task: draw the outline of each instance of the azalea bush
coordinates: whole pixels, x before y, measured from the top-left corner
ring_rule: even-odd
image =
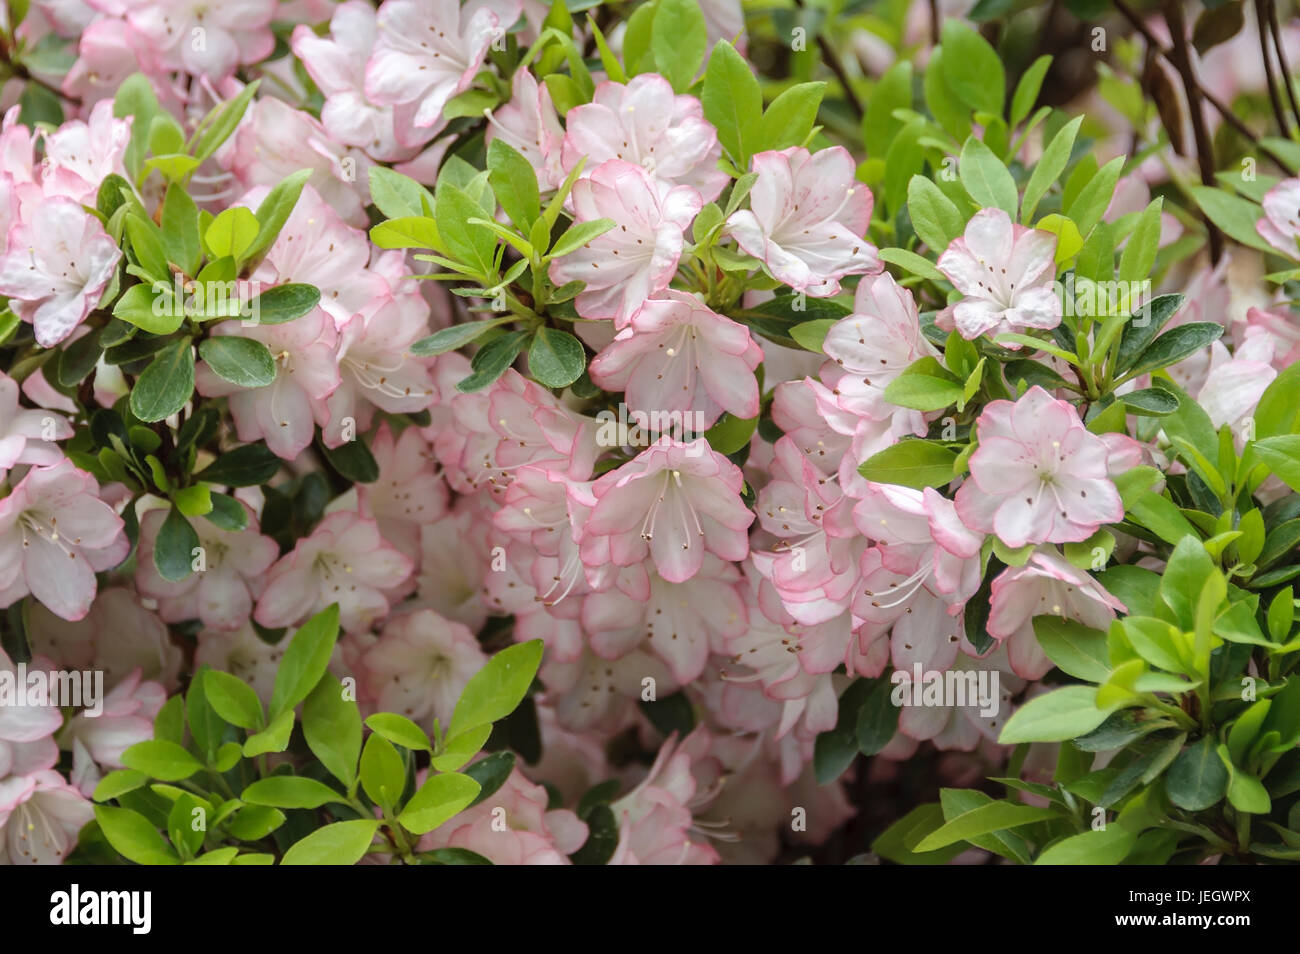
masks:
[[[250,0],[239,4],[8,2],[0,34],[0,476],[0,863],[126,864],[1278,863],[1300,859],[1300,369],[1300,86],[1300,26],[1285,3],[836,1]]]

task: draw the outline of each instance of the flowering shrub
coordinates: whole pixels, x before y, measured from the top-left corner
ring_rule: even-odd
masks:
[[[5,111],[0,134],[0,640],[0,862],[153,864],[983,862],[1094,864],[1296,860],[1300,855],[1300,647],[1293,586],[1300,571],[1300,110],[1287,64],[1300,58],[1300,26],[1278,22],[1276,5],[905,3],[470,0],[237,2],[9,2],[0,41]]]

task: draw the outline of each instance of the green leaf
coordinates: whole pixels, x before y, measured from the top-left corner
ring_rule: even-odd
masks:
[[[759,83],[745,60],[725,38],[714,45],[705,74],[700,98],[705,117],[716,129],[719,141],[737,169],[747,170],[753,154],[762,150],[762,96]]]
[[[1039,161],[1035,164],[1025,187],[1020,221],[1027,225],[1031,220],[1039,202],[1064,170],[1067,164],[1084,117],[1079,116],[1060,129],[1043,151]]]
[[[472,803],[479,793],[481,787],[478,781],[463,774],[453,772],[430,776],[409,801],[398,816],[398,821],[413,834],[422,835],[440,826]]]
[[[825,318],[803,322],[794,326],[789,329],[789,336],[806,350],[822,354],[825,339],[830,330],[839,320],[835,318]]]
[[[282,461],[262,443],[240,445],[222,454],[195,476],[196,480],[216,485],[237,487],[261,485],[270,480],[282,465]]]
[[[1265,465],[1281,480],[1294,490],[1300,490],[1300,436],[1295,434],[1268,438],[1256,441],[1253,445],[1254,452]]]
[[[129,241],[131,256],[155,281],[170,287],[172,276],[163,247],[161,234],[156,226],[139,214],[129,213],[124,220],[124,230]]]
[[[758,417],[747,419],[741,419],[724,412],[717,422],[703,435],[713,450],[725,456],[735,453],[749,444],[758,425]]]
[[[1033,617],[1032,625],[1039,643],[1047,657],[1060,669],[1070,675],[1089,682],[1100,683],[1105,682],[1109,676],[1110,670],[1106,634],[1073,621],[1045,615]]]
[[[290,847],[281,861],[281,865],[352,865],[359,861],[368,851],[380,824],[378,820],[365,819],[332,823],[316,830]]]
[[[295,207],[303,187],[312,174],[311,169],[302,169],[287,177],[271,189],[261,203],[255,213],[260,226],[256,239],[245,251],[245,261],[256,261],[274,243]]]
[[[234,818],[226,825],[230,834],[241,841],[258,841],[278,829],[284,824],[286,817],[283,812],[275,808],[259,805],[250,805],[239,809]]]
[[[692,0],[657,0],[651,32],[651,46],[657,71],[669,80],[676,92],[683,93],[690,87],[706,55],[708,44],[707,26],[700,5]]]
[[[494,753],[474,763],[467,768],[464,774],[480,783],[480,790],[471,806],[482,802],[499,790],[513,772],[516,761],[515,753],[507,750]]]
[[[154,543],[154,565],[164,580],[175,582],[185,579],[193,572],[194,551],[201,546],[198,534],[177,507],[173,505],[160,528]]]
[[[315,286],[295,283],[276,286],[268,289],[251,300],[247,305],[248,313],[247,320],[252,324],[278,324],[291,321],[306,314],[318,305],[320,300],[320,292]]]
[[[965,226],[965,219],[950,199],[931,181],[923,176],[917,175],[910,180],[908,188],[908,210],[916,233],[933,252],[939,253],[946,249],[953,239],[963,234]]]
[[[1223,335],[1224,327],[1216,322],[1193,322],[1177,326],[1154,340],[1137,358],[1131,368],[1126,371],[1125,378],[1131,378],[1155,370],[1167,368],[1204,348]]]
[[[955,476],[953,469],[958,456],[956,452],[940,444],[926,440],[906,439],[873,455],[859,467],[859,473],[868,480],[879,483],[891,483],[918,489],[946,486]]]
[[[1097,689],[1089,686],[1067,686],[1033,698],[1011,715],[999,737],[1000,744],[1042,741],[1063,741],[1087,734],[1101,724],[1109,713],[1096,707]]]
[[[797,84],[786,89],[771,102],[763,114],[759,131],[759,151],[776,150],[803,145],[809,135],[816,120],[826,85],[823,81]]]
[[[423,217],[431,214],[434,206],[434,198],[424,186],[412,179],[383,166],[372,166],[367,175],[373,203],[386,218],[393,219],[408,217]]]
[[[1256,222],[1264,217],[1259,205],[1232,194],[1223,189],[1204,186],[1191,186],[1191,193],[1201,209],[1214,225],[1237,242],[1260,251],[1276,254],[1276,250],[1261,237],[1256,228]]]
[[[1120,156],[1112,160],[1098,170],[1067,206],[1064,211],[1067,216],[1075,222],[1080,234],[1086,238],[1100,221],[1114,194],[1115,187],[1125,163],[1124,157]]]
[[[449,736],[499,720],[512,712],[523,698],[536,673],[542,656],[543,644],[539,639],[504,648],[491,658],[486,665],[471,677],[457,702],[448,731]]]
[[[940,849],[961,841],[998,831],[1003,831],[1059,817],[1059,813],[1052,807],[1037,807],[1009,801],[994,801],[963,813],[948,821],[936,831],[923,838],[915,847],[916,852],[924,852]]]
[[[339,624],[339,608],[336,603],[313,616],[297,630],[284,653],[277,672],[270,707],[272,720],[291,710],[308,696],[325,673],[337,639]]]
[[[360,776],[362,786],[368,797],[376,804],[390,809],[395,806],[402,793],[406,778],[405,762],[391,742],[377,733],[369,736],[363,749],[360,762]]]
[[[933,358],[922,358],[888,384],[884,393],[885,400],[902,407],[928,412],[944,409],[963,399],[964,390],[961,382],[957,380]]]
[[[325,768],[337,779],[350,788],[357,776],[358,759],[361,751],[362,725],[357,703],[344,698],[344,688],[341,682],[327,671],[303,703],[302,718],[303,733],[308,747]]]
[[[438,752],[431,760],[432,766],[439,771],[445,772],[454,771],[464,765],[479,752],[486,743],[492,732],[492,725],[489,723],[468,729],[447,737]]]
[[[244,743],[243,756],[251,758],[271,752],[283,752],[288,748],[295,720],[293,710],[288,710],[272,719],[268,727],[249,736]]]
[[[903,122],[893,116],[896,109],[911,109],[913,101],[913,69],[910,60],[901,58],[882,75],[876,84],[867,103],[863,126],[865,151],[868,158],[884,159],[889,148],[895,137],[903,127]]]
[[[432,745],[425,731],[407,717],[395,713],[382,712],[374,714],[367,718],[365,724],[388,741],[412,750],[432,751]]]
[[[976,31],[960,19],[947,17],[943,22],[941,40],[944,54],[941,61],[943,76],[948,86],[965,105],[972,109],[1000,116],[1005,102],[1006,77],[1001,58],[989,43]]]
[[[241,800],[248,804],[287,809],[314,809],[330,803],[346,804],[344,796],[323,783],[312,778],[280,775],[254,781],[240,795]]]
[[[1130,392],[1119,396],[1121,401],[1136,414],[1147,416],[1164,416],[1176,412],[1180,405],[1179,398],[1171,392],[1159,387]]]
[[[372,483],[379,479],[379,466],[364,439],[356,437],[334,448],[322,445],[322,451],[331,466],[352,483]]]
[[[487,162],[489,173],[489,182],[497,200],[515,225],[526,235],[540,214],[540,200],[536,173],[531,163],[501,138],[494,138],[487,150]]]
[[[191,150],[193,157],[201,163],[213,155],[237,128],[261,83],[260,79],[248,84],[234,97],[224,103],[217,105],[202,121],[198,130]]]
[[[134,744],[125,750],[121,755],[122,764],[127,768],[136,770],[161,781],[178,781],[188,778],[203,768],[202,763],[183,747],[176,743],[157,739],[153,739]]]
[[[464,323],[450,326],[416,341],[407,349],[410,354],[417,356],[433,356],[456,350],[476,340],[493,327],[516,320],[514,315],[510,315],[502,318]]]
[[[131,810],[104,805],[94,805],[94,814],[101,830],[113,849],[127,859],[141,865],[170,865],[179,863],[179,858],[152,823],[141,814]]]
[[[570,253],[586,245],[594,239],[614,228],[616,224],[612,219],[602,218],[596,220],[575,223],[558,238],[548,253],[547,258],[557,258]]]
[[[1121,255],[1118,279],[1124,282],[1137,282],[1148,278],[1154,265],[1160,239],[1162,199],[1156,197],[1139,216],[1137,223],[1127,242]]]
[[[233,725],[249,730],[260,729],[264,724],[264,715],[261,703],[255,691],[243,680],[229,673],[208,668],[203,676],[203,689],[209,705],[221,718]]]
[[[431,249],[440,252],[446,252],[434,218],[426,216],[403,216],[377,224],[370,231],[370,239],[376,246],[386,249],[404,249],[408,248]]]
[[[528,352],[528,363],[531,374],[540,383],[547,387],[558,388],[566,387],[578,379],[586,369],[586,353],[580,340],[567,332],[547,327],[540,327],[534,337]]]
[[[1205,736],[1182,752],[1175,760],[1164,777],[1166,793],[1173,804],[1188,811],[1200,811],[1211,807],[1221,800],[1227,792],[1228,771],[1217,753],[1214,738]]]
[[[495,235],[486,228],[469,224],[469,219],[481,217],[484,211],[476,200],[465,190],[450,184],[442,184],[436,191],[436,215],[441,239],[445,244],[449,257],[471,269],[476,277],[487,283],[495,273],[494,259],[497,243]]]
[[[141,788],[149,781],[149,777],[143,773],[130,769],[122,769],[108,772],[100,781],[94,790],[93,797],[95,801],[102,802],[116,799],[123,795]]]
[[[1018,194],[1013,177],[997,156],[980,140],[970,136],[963,146],[959,162],[958,170],[961,183],[975,202],[982,207],[996,207],[1005,210],[1014,220],[1018,204]]]
[[[488,387],[497,380],[514,361],[528,339],[530,333],[523,331],[512,331],[491,340],[476,352],[471,361],[471,375],[456,384],[456,389],[463,393],[470,393]]]
[[[259,223],[251,210],[243,207],[232,207],[221,212],[209,225],[204,235],[204,241],[212,257],[217,258],[228,256],[237,260],[252,246],[260,229]]]
[[[152,334],[167,335],[179,328],[185,317],[181,304],[175,301],[167,285],[158,282],[155,287],[147,283],[139,283],[128,288],[113,308],[113,317]]]
[[[199,345],[199,355],[213,372],[223,379],[244,388],[261,388],[273,383],[276,375],[276,362],[266,346],[255,339],[234,335],[221,335],[202,341]]]
[[[194,360],[190,339],[184,338],[172,343],[158,353],[148,367],[142,372],[130,394],[130,408],[139,420],[148,423],[160,421],[180,411],[190,399],[194,390]]]
[[[180,268],[185,275],[192,276],[197,273],[202,256],[198,210],[193,201],[179,184],[173,183],[168,189],[163,203],[161,217],[161,234],[164,251],[169,261]]]
[[[1051,55],[1044,55],[1037,58],[1023,74],[1014,92],[1009,116],[1009,126],[1014,128],[1029,115],[1037,101],[1043,81],[1052,61]]]
[[[1100,830],[1091,830],[1065,838],[1048,846],[1035,861],[1035,865],[1118,865],[1131,851],[1137,840],[1137,833],[1115,824]]]

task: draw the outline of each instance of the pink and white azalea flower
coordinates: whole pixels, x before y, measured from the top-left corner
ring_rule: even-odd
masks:
[[[330,419],[326,400],[341,383],[335,351],[337,336],[330,316],[320,307],[295,320],[277,324],[248,324],[241,321],[225,321],[213,327],[212,335],[240,335],[263,343],[276,361],[276,376],[271,384],[257,388],[246,388],[220,377],[200,360],[195,371],[196,390],[205,397],[227,397],[240,440],[246,443],[264,439],[271,450],[285,460],[293,460],[312,442],[315,424],[325,427]]]
[[[1265,194],[1262,203],[1264,215],[1256,224],[1256,231],[1285,258],[1300,260],[1300,178],[1289,178],[1278,183]]]
[[[852,274],[875,274],[883,269],[875,247],[864,238],[872,216],[873,198],[869,189],[856,180],[854,159],[843,147],[836,146],[811,154],[801,147],[755,154],[750,169],[758,175],[749,195],[750,209],[735,212],[727,221],[727,229],[746,253],[762,260],[771,275],[796,290],[818,297],[834,296],[840,290],[839,279]]]
[[[54,441],[66,440],[73,436],[73,430],[65,416],[43,409],[27,409],[19,406],[19,385],[12,379],[0,372],[0,478],[13,467],[20,465],[50,466],[57,463],[63,455]]]
[[[463,5],[455,0],[386,0],[378,10],[378,40],[366,67],[365,93],[372,102],[397,107],[399,125],[407,123],[421,130],[442,125],[444,107],[451,98],[469,87],[492,43],[501,38],[520,16],[520,0],[471,0]]]
[[[510,101],[488,114],[489,126],[485,133],[485,142],[490,145],[493,140],[499,138],[520,153],[533,167],[537,174],[540,188],[543,192],[553,191],[562,184],[566,176],[562,160],[564,130],[561,126],[547,86],[539,83],[529,69],[516,69],[512,82],[512,93]]]
[[[488,659],[471,631],[464,624],[446,619],[428,608],[389,619],[377,642],[366,651],[361,661],[367,697],[378,711],[396,712],[430,729],[435,719],[444,727],[449,723],[456,703],[470,678],[481,669]]]
[[[1016,401],[997,400],[987,405],[977,421],[979,447],[970,459],[970,478],[959,488],[955,500],[957,513],[965,525],[985,533],[994,533],[1012,548],[1042,542],[1082,542],[1102,525],[1123,520],[1124,508],[1118,492],[1108,473],[1108,444],[1086,429],[1072,403],[1055,399],[1037,385]]]
[[[714,127],[704,119],[702,105],[692,96],[675,94],[669,82],[658,74],[645,73],[632,78],[626,85],[610,81],[597,85],[592,102],[572,108],[566,115],[566,130],[562,150],[564,168],[571,171],[584,156],[588,172],[601,163],[618,158],[641,166],[652,176],[668,184],[692,186],[707,203],[717,198],[729,179],[716,165],[722,153]]]
[[[255,621],[269,629],[299,623],[333,603],[339,603],[341,628],[348,632],[360,631],[388,613],[390,604],[388,592],[399,586],[411,575],[412,561],[381,538],[377,524],[351,511],[339,511],[328,515],[309,536],[299,540],[293,551],[281,558],[267,574],[267,583],[254,612]]]
[[[1063,307],[1054,287],[1057,238],[1052,233],[1015,224],[1003,209],[982,209],[968,222],[963,236],[953,240],[937,261],[937,267],[965,297],[940,315],[940,328],[957,331],[968,340],[990,333],[1017,332],[1024,328],[1051,329],[1060,324]],[[1013,343],[1006,346],[1015,351],[1019,346]]]
[[[58,706],[35,704],[29,696],[20,705],[8,700],[0,706],[0,780],[11,775],[25,775],[54,766],[58,759],[58,748],[53,736],[62,726],[63,718]],[[16,683],[17,668],[5,651],[0,648],[0,672],[5,673],[11,685]],[[29,672],[39,669],[51,669],[44,657],[35,657],[29,665]]]
[[[587,840],[589,827],[568,809],[548,810],[549,795],[545,787],[530,782],[516,767],[497,791],[485,801],[456,815],[451,821],[420,838],[419,851],[427,851],[442,848],[460,848],[476,852],[498,865],[566,865],[571,863],[568,856],[578,851]]]
[[[649,557],[664,580],[680,584],[701,570],[707,552],[727,561],[743,560],[749,551],[747,531],[755,516],[742,502],[740,493],[744,480],[739,468],[709,447],[702,437],[688,444],[662,438],[631,461],[599,478],[592,487],[597,501],[584,529],[582,548],[584,562],[597,566],[609,561],[618,566],[632,566]]]
[[[45,769],[31,774],[0,779],[0,864],[60,864],[76,846],[79,832],[93,817],[93,805],[56,771]]]
[[[203,568],[176,582],[163,579],[155,566],[153,556],[157,535],[167,514],[167,510],[157,509],[145,513],[140,522],[140,547],[135,579],[141,593],[157,602],[159,615],[169,623],[198,618],[206,627],[235,631],[247,619],[264,585],[265,575],[279,556],[278,544],[259,533],[256,518],[248,506],[241,503],[246,512],[247,526],[239,531],[225,530],[203,517],[192,518],[190,522],[198,536],[204,559]]]
[[[991,609],[987,624],[988,634],[1000,642],[1006,642],[1010,663],[1016,674],[1026,679],[1039,679],[1053,667],[1041,648],[1032,625],[1034,617],[1042,615],[1071,620],[1095,629],[1107,630],[1116,612],[1126,612],[1126,607],[1091,576],[1068,562],[1051,549],[1038,549],[1024,566],[1007,568],[993,580],[991,588]]]
[[[274,47],[274,37],[269,26],[277,8],[276,0],[228,0],[215,4],[200,0],[160,0],[156,2],[130,4],[127,14],[131,27],[147,40],[152,50],[167,68],[206,78],[214,82],[230,76],[239,65],[254,63],[267,57]]]
[[[640,166],[616,159],[599,164],[590,175],[574,184],[571,196],[577,223],[609,218],[616,226],[575,251],[551,262],[549,276],[558,285],[579,279],[587,285],[574,304],[584,318],[615,320],[615,328],[624,329],[648,298],[658,297],[669,285],[676,272],[683,245],[683,233],[703,205],[699,192],[688,186],[671,186],[655,180]]]
[[[9,297],[12,310],[33,326],[37,343],[48,349],[67,338],[97,304],[121,258],[121,251],[96,218],[85,211],[76,200],[58,196],[40,201],[32,210],[24,209],[25,221],[14,224],[8,235],[8,250],[0,259],[0,293]]]
[[[131,545],[123,531],[124,523],[111,507],[99,498],[96,479],[64,460],[52,466],[33,468],[0,503],[0,606],[8,606],[29,593],[58,616],[75,622],[86,615],[97,592],[96,572],[114,567],[126,557]]]
[[[760,395],[753,372],[762,361],[762,352],[746,327],[710,310],[694,295],[669,289],[660,298],[646,301],[625,329],[591,361],[589,372],[594,383],[610,391],[625,391],[628,406],[634,411],[680,413],[692,421],[691,411],[700,416],[703,429],[713,425],[724,411],[744,420],[758,415]]]

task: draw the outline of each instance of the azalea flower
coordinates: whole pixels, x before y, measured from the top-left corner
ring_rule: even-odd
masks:
[[[548,809],[549,799],[547,788],[530,782],[516,766],[502,785],[489,798],[462,812],[420,839],[419,851],[428,851],[443,848],[460,848],[476,852],[498,865],[566,865],[571,863],[568,856],[578,851],[587,840],[589,827],[568,809]]]
[[[378,711],[397,712],[430,729],[436,719],[443,727],[449,724],[455,706],[467,682],[488,661],[474,636],[465,625],[444,618],[432,610],[424,609],[393,618],[387,622],[377,641],[361,658],[367,696]]]
[[[269,705],[279,664],[293,635],[288,632],[278,643],[272,644],[261,638],[249,619],[239,629],[232,631],[205,628],[199,632],[193,663],[196,670],[204,665],[235,675],[251,687],[264,705]]]
[[[462,6],[457,0],[385,0],[378,12],[379,33],[375,49],[366,65],[365,94],[374,103],[396,106],[399,125],[406,121],[420,129],[441,126],[445,103],[470,85],[493,41],[500,37],[520,17],[520,0],[472,0]]]
[[[374,104],[365,93],[366,64],[379,35],[375,8],[362,0],[348,0],[336,7],[331,18],[329,36],[319,36],[306,24],[298,24],[292,33],[291,48],[326,98],[320,114],[322,126],[336,142],[364,149],[374,158],[382,160],[408,159],[411,151],[408,147],[420,143],[398,143],[392,106]]]
[[[179,581],[164,580],[158,572],[153,557],[158,533],[167,515],[164,509],[149,510],[141,519],[139,556],[136,566],[136,583],[142,594],[157,601],[159,615],[169,623],[198,618],[206,627],[235,631],[247,619],[264,585],[265,575],[280,555],[276,541],[259,533],[256,517],[247,505],[240,503],[246,512],[247,526],[241,531],[225,530],[203,517],[192,518],[190,522],[198,536],[204,562],[202,568]]]
[[[369,447],[379,469],[379,479],[372,483],[356,485],[359,513],[376,520],[383,538],[418,564],[420,554],[420,531],[422,527],[444,516],[448,506],[448,488],[435,470],[430,447],[417,428],[407,427],[396,440],[388,423],[384,422],[379,427]]]
[[[114,117],[112,103],[100,102],[90,112],[88,121],[72,120],[43,136],[46,162],[42,176],[42,189],[46,197],[60,195],[93,206],[100,183],[110,174],[124,174],[123,158],[130,141],[131,123]]]
[[[34,327],[36,342],[47,349],[66,339],[98,303],[121,258],[121,251],[96,219],[72,199],[59,196],[40,201],[33,210],[24,209],[25,221],[14,224],[8,235],[8,250],[0,259],[0,293],[9,297],[12,310]]]
[[[155,612],[143,606],[139,597],[127,586],[113,586],[100,591],[86,616],[74,622],[61,619],[39,604],[30,607],[27,628],[28,637],[33,650],[51,658],[60,668],[103,671],[105,686],[110,690],[136,673],[170,691],[177,687],[183,651],[171,638],[167,627]]]
[[[205,397],[227,397],[240,440],[246,443],[264,439],[271,450],[285,460],[293,460],[313,441],[314,425],[327,426],[330,418],[326,400],[341,383],[335,349],[337,340],[332,321],[323,309],[317,308],[292,321],[278,324],[245,324],[240,321],[222,321],[212,329],[213,336],[232,335],[250,338],[265,345],[276,361],[276,375],[271,384],[257,388],[246,388],[220,377],[204,362],[197,363],[195,376],[196,390]]]
[[[664,293],[675,274],[683,245],[683,233],[703,205],[699,192],[688,186],[673,187],[655,181],[643,168],[617,159],[597,165],[589,177],[575,183],[571,195],[578,224],[608,217],[616,226],[579,249],[552,262],[548,274],[557,285],[577,280],[585,282],[586,288],[578,295],[574,305],[585,318],[614,320],[616,328],[625,328],[647,299]]]
[[[7,703],[0,706],[0,781],[9,776],[21,776],[53,767],[58,759],[58,747],[53,738],[62,725],[63,717],[58,707],[51,705],[36,705],[26,698],[21,705]],[[16,667],[6,652],[0,648],[0,671],[6,674],[11,682],[16,680]],[[44,657],[35,657],[29,665],[28,671],[53,668]]]
[[[592,489],[597,501],[584,529],[582,549],[584,561],[598,566],[605,554],[616,566],[629,566],[650,558],[661,577],[672,583],[681,583],[700,571],[707,551],[726,561],[743,560],[749,551],[746,530],[755,518],[739,497],[744,480],[739,469],[700,438],[688,444],[662,438],[631,461],[597,479]]]
[[[963,236],[953,240],[940,257],[936,266],[965,297],[942,313],[941,328],[955,329],[968,341],[988,333],[1014,332],[1026,328],[1050,329],[1060,324],[1063,306],[1054,288],[1056,237],[1050,232],[1014,224],[1004,210],[992,208],[979,211],[967,224]],[[1020,346],[1008,344],[1013,351]]]
[[[54,441],[70,439],[74,431],[65,416],[45,410],[21,408],[18,402],[20,386],[12,379],[0,372],[0,479],[9,470],[19,465],[51,466],[59,462],[63,455]]]
[[[126,556],[132,546],[123,532],[124,522],[97,494],[99,488],[93,477],[64,460],[52,466],[33,468],[0,503],[0,606],[8,606],[29,593],[58,616],[75,622],[88,613],[97,589],[95,573],[118,565]]]
[[[840,291],[839,279],[852,274],[871,274],[883,270],[875,247],[863,238],[870,223],[873,201],[870,189],[855,180],[855,162],[845,148],[836,146],[811,154],[801,147],[755,154],[750,169],[758,175],[749,196],[751,209],[736,211],[727,221],[727,229],[745,252],[763,261],[772,276],[797,290],[819,297],[833,296]]]
[[[991,588],[991,609],[987,624],[988,635],[1007,645],[1009,662],[1016,674],[1026,679],[1039,679],[1052,668],[1052,663],[1041,649],[1032,625],[1034,617],[1042,615],[1076,621],[1088,627],[1105,631],[1117,612],[1127,612],[1126,607],[1091,576],[1074,566],[1050,549],[1038,549],[1024,566],[1007,568],[993,580]]]
[[[73,776],[81,793],[90,797],[101,777],[100,768],[117,769],[125,767],[121,760],[122,753],[134,744],[152,739],[154,735],[154,719],[167,700],[167,691],[160,683],[142,680],[138,668],[107,693],[101,703],[100,714],[93,716],[83,712],[73,716],[61,738],[64,746],[73,750]]]
[[[520,68],[513,75],[511,100],[488,114],[489,125],[485,132],[485,143],[489,145],[495,139],[500,138],[523,156],[536,171],[541,191],[552,191],[562,184],[566,176],[562,160],[564,130],[561,126],[547,86],[537,80],[529,70]]]
[[[970,459],[970,478],[959,488],[955,500],[957,513],[966,526],[999,536],[1009,547],[1020,547],[1029,543],[1086,541],[1101,525],[1123,520],[1124,506],[1107,470],[1108,444],[1086,429],[1073,405],[1066,401],[1054,399],[1037,385],[1016,401],[997,400],[987,405],[977,421],[979,447]]]
[[[698,865],[718,863],[718,854],[706,841],[692,839],[694,824],[693,811],[706,805],[714,792],[701,792],[692,773],[694,757],[690,738],[679,741],[675,734],[665,741],[648,775],[631,791],[610,805],[619,824],[619,844],[608,864]]]
[[[700,416],[703,428],[713,425],[725,410],[742,419],[751,419],[759,414],[759,388],[753,372],[762,361],[762,352],[747,328],[710,310],[696,296],[670,289],[660,298],[646,301],[629,324],[590,364],[589,375],[598,386],[613,391],[625,391],[627,404],[632,410],[679,413],[689,422],[692,412]]]
[[[1300,236],[1300,178],[1288,178],[1274,185],[1265,195],[1262,201],[1264,216],[1256,224],[1256,231],[1283,256],[1290,259],[1300,258],[1300,245],[1296,244]]]
[[[587,171],[608,160],[619,159],[642,166],[651,176],[671,185],[689,185],[701,194],[704,203],[716,200],[729,179],[716,165],[722,153],[714,127],[704,119],[700,101],[688,95],[676,95],[668,81],[658,74],[642,73],[625,84],[607,81],[597,85],[592,102],[572,108],[566,115],[566,130],[562,150],[564,168],[571,171],[585,155]]]
[[[45,769],[31,774],[0,779],[0,864],[60,864],[76,845],[79,832],[93,817],[93,806],[56,771]]]
[[[411,560],[383,540],[375,523],[351,511],[339,511],[326,516],[310,535],[298,541],[292,552],[282,557],[267,574],[266,587],[256,605],[254,618],[260,625],[272,629],[300,622],[338,602],[341,628],[346,632],[360,631],[389,612],[389,591],[401,585],[412,572]]]
[[[143,37],[166,67],[216,81],[230,76],[240,64],[254,63],[267,57],[274,47],[274,37],[269,26],[278,5],[272,0],[228,0],[215,4],[202,0],[155,0],[155,2],[131,4],[126,12],[130,26]]]

